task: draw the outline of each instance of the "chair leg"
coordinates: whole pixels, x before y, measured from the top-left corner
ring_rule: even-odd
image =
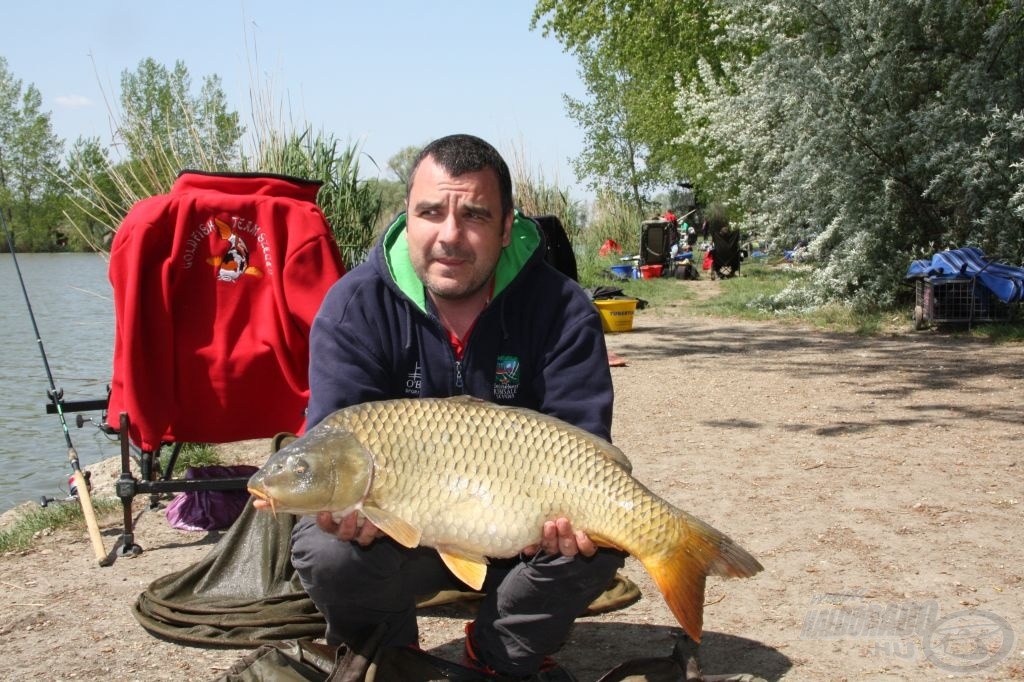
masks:
[[[130,446],[129,441],[129,421],[126,413],[121,413],[119,422],[120,434],[121,474],[115,487],[117,495],[122,502],[123,514],[123,531],[117,552],[117,556],[136,556],[142,552],[142,548],[134,542],[134,523],[132,507],[132,503],[136,493],[136,482],[131,473]]]

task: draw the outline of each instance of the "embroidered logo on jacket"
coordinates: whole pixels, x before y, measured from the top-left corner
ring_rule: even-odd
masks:
[[[513,400],[517,394],[520,382],[520,361],[517,356],[501,355],[497,359],[494,386],[494,397],[498,400]]]
[[[184,255],[185,269],[191,268],[197,256],[196,251],[205,245],[209,245],[209,256],[204,259],[207,264],[212,266],[218,280],[233,283],[245,276],[257,278],[273,274],[273,261],[270,247],[266,235],[257,223],[238,217],[228,217],[226,213],[205,221],[190,233],[187,240]],[[262,256],[262,269],[253,262]],[[253,243],[257,256],[255,260],[249,246]],[[216,235],[215,241],[210,242],[209,235]]]
[[[406,395],[415,396],[419,396],[421,391],[422,379],[422,369],[418,362],[416,362],[413,371],[409,372],[405,385],[405,391]]]
[[[230,225],[218,218],[214,218],[213,221],[220,237],[227,244],[221,244],[222,252],[218,255],[207,258],[207,262],[215,268],[218,280],[230,282],[234,282],[244,275],[263,277],[262,271],[249,264],[249,249],[241,235],[235,232]]]

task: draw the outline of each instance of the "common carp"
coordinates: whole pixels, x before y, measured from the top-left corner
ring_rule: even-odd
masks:
[[[448,568],[467,585],[479,590],[486,574],[487,557],[508,558],[540,542],[543,523],[563,516],[600,545],[622,549],[640,561],[656,583],[677,620],[694,641],[700,641],[706,575],[748,577],[763,569],[757,560],[721,532],[663,500],[631,476],[628,458],[614,445],[564,421],[527,409],[501,406],[468,397],[403,399],[363,403],[334,412],[301,437],[275,453],[247,484],[250,492],[277,510],[301,515],[330,510],[338,515],[358,510],[390,538],[409,548],[424,545],[436,548]]]

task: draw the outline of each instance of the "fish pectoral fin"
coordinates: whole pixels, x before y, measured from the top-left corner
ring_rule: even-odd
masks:
[[[421,530],[415,526],[394,514],[376,507],[362,506],[361,512],[376,526],[387,535],[403,546],[409,548],[420,546]]]
[[[476,556],[460,552],[455,552],[449,549],[438,548],[439,555],[444,563],[453,574],[473,589],[478,590],[482,589],[487,570],[487,559],[482,556]]]

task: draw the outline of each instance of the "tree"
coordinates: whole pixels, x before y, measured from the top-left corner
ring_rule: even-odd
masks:
[[[635,196],[658,184],[672,184],[683,177],[692,177],[702,169],[702,155],[687,134],[692,124],[675,107],[679,84],[688,84],[696,77],[698,62],[718,64],[721,56],[731,50],[723,25],[716,23],[710,4],[702,0],[539,0],[534,11],[531,27],[542,26],[544,35],[551,33],[578,59],[590,102],[566,99],[570,116],[579,122],[588,137],[588,148],[575,164],[575,171],[597,188],[612,174],[611,186],[627,187]]]
[[[150,58],[141,61],[135,71],[123,71],[121,78],[121,110],[114,139],[125,147],[128,166],[122,174],[133,179],[134,195],[145,196],[167,191],[178,173],[185,168],[213,171],[237,170],[240,162],[240,140],[244,132],[238,113],[229,109],[218,75],[205,76],[199,94],[193,94],[190,74],[182,61],[177,61],[171,70]]]
[[[130,208],[140,199],[168,192],[181,170],[190,169],[214,172],[239,170],[242,166],[240,140],[245,130],[239,123],[239,115],[228,107],[218,75],[206,76],[198,95],[192,92],[191,76],[181,60],[171,70],[148,58],[141,61],[135,71],[124,70],[121,77],[120,110],[114,121],[113,154],[102,148],[97,139],[78,139],[68,159],[69,175],[65,184],[74,205],[68,212],[77,231],[85,242],[95,245],[106,239],[105,230],[115,231]]]
[[[390,157],[387,163],[388,169],[394,174],[398,181],[407,186],[414,162],[417,157],[422,150],[424,145],[411,145],[403,148]]]
[[[76,232],[69,237],[73,246],[99,250],[107,245],[118,225],[112,224],[111,216],[119,213],[119,195],[114,179],[111,174],[111,163],[108,152],[96,137],[79,137],[73,145],[67,157],[67,178],[66,187],[69,193],[68,215]]]
[[[0,207],[19,248],[26,250],[48,250],[57,242],[59,214],[60,190],[58,175],[63,144],[53,132],[49,112],[42,112],[42,97],[34,85],[25,86],[9,72],[6,60],[0,56]]]
[[[1014,263],[1024,258],[1024,133],[1023,42],[1024,4],[1019,0],[964,3],[947,0],[924,0],[914,3],[875,3],[864,0],[839,0],[826,4],[731,2],[725,20],[732,31],[753,35],[764,49],[728,64],[728,81],[719,79],[711,65],[704,66],[702,80],[682,89],[678,104],[688,118],[707,122],[693,133],[709,151],[710,171],[703,179],[730,193],[746,214],[744,226],[762,228],[783,243],[806,224],[817,230],[811,249],[823,262],[806,287],[789,291],[773,304],[812,306],[836,300],[871,307],[893,303],[910,259],[945,247],[975,245]]]
[[[578,100],[566,95],[563,98],[568,116],[584,130],[585,145],[582,153],[571,162],[579,178],[589,178],[588,185],[593,190],[609,189],[630,197],[639,215],[644,213],[644,194],[660,181],[656,169],[649,168],[650,147],[641,140],[639,126],[629,104],[629,76],[603,63],[599,55],[584,47],[576,54],[581,64],[580,75],[593,99],[589,101]]]

